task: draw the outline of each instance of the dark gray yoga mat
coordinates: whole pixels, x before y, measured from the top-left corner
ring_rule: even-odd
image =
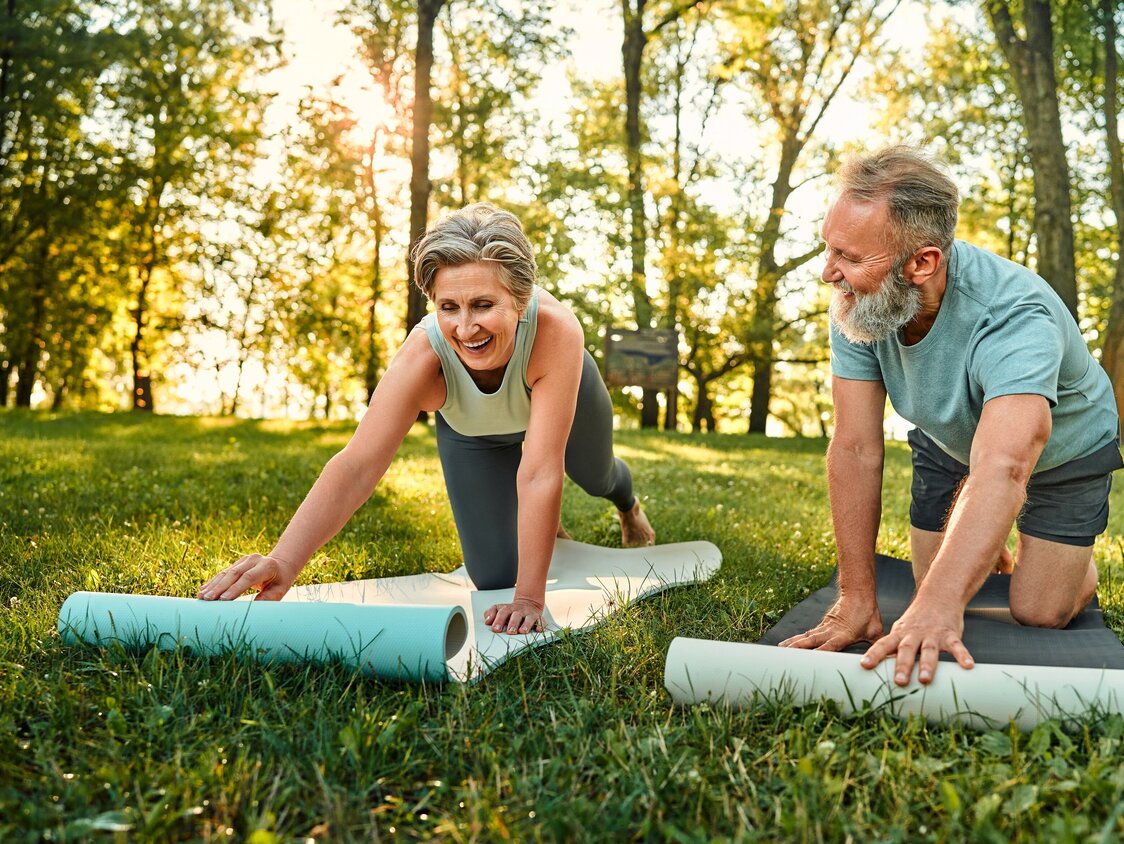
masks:
[[[977,663],[987,663],[1071,667],[1124,669],[1124,646],[1113,632],[1105,626],[1102,612],[1096,599],[1064,629],[1056,630],[1021,626],[1012,621],[1007,613],[1010,575],[992,574],[970,604],[966,613],[963,640]],[[886,632],[908,606],[914,588],[911,564],[879,554],[876,560],[878,600]],[[758,644],[773,645],[816,626],[836,599],[838,571],[830,583],[798,604],[759,640]],[[849,647],[846,652],[863,653],[869,646],[859,644]],[[951,655],[942,652],[941,660],[952,661]]]

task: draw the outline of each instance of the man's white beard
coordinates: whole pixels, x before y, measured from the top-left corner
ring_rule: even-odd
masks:
[[[901,267],[894,267],[883,280],[876,292],[866,294],[857,292],[844,280],[835,283],[830,309],[831,320],[848,341],[859,344],[872,344],[894,335],[917,315],[921,308],[921,291],[919,287],[905,280]],[[844,296],[849,292],[854,293],[853,297]]]

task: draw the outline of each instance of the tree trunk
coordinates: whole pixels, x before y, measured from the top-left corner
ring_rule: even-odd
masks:
[[[625,132],[628,181],[629,235],[631,259],[629,286],[632,293],[637,327],[643,329],[652,327],[652,308],[646,285],[646,244],[647,230],[644,206],[644,192],[641,155],[640,101],[642,92],[642,81],[641,77],[643,53],[648,37],[643,26],[643,16],[646,0],[622,0],[624,31],[622,50],[626,100]],[[659,410],[656,390],[644,389],[642,398],[640,423],[642,428],[657,427]]]
[[[754,371],[748,433],[765,433],[769,414],[773,369],[773,347],[777,332],[777,288],[780,280],[788,270],[780,267],[776,255],[782,221],[788,199],[791,194],[791,176],[805,141],[800,137],[798,123],[785,127],[777,175],[773,183],[769,214],[761,233],[761,256],[758,263],[757,284],[754,293],[755,324],[752,339],[758,350]]]
[[[667,431],[677,431],[677,422],[679,393],[677,385],[669,388],[666,393],[667,399],[663,429]]]
[[[709,381],[701,378],[696,377],[698,395],[692,421],[692,431],[696,432],[706,431],[712,434],[715,430],[715,421],[713,413],[713,403],[709,393]]]
[[[228,409],[225,410],[223,415],[235,416],[241,400],[241,389],[245,366],[250,358],[249,323],[256,287],[256,281],[252,281],[242,303],[244,317],[239,332],[237,343],[238,353],[235,384]]]
[[[410,228],[410,254],[407,260],[407,283],[408,289],[406,335],[424,317],[426,308],[426,298],[414,283],[414,263],[412,257],[412,248],[425,233],[428,219],[428,204],[430,192],[429,165],[430,152],[429,133],[432,117],[431,78],[433,59],[433,40],[435,20],[446,0],[418,0],[418,32],[415,56],[415,98],[413,110],[410,193],[411,197]]]
[[[12,370],[12,364],[10,360],[0,361],[0,409],[7,406],[9,396]]]
[[[4,151],[7,141],[7,133],[9,118],[9,113],[6,105],[13,72],[13,42],[10,38],[5,41],[0,49],[0,167],[8,161]],[[8,26],[15,27],[15,0],[7,0],[6,6],[7,10]]]
[[[371,282],[371,297],[367,317],[367,357],[364,374],[366,401],[370,402],[378,382],[380,363],[378,344],[377,302],[381,294],[381,233],[376,225],[374,253],[374,265]]]
[[[147,317],[147,292],[151,277],[151,266],[147,263],[140,268],[141,281],[137,296],[136,304],[132,312],[133,322],[133,336],[130,346],[130,356],[133,388],[132,405],[133,409],[138,409],[137,399],[140,394],[140,379],[147,374],[144,361],[145,357],[143,345],[144,337],[144,328]]]
[[[152,188],[145,202],[146,208],[138,229],[138,239],[143,238],[147,239],[147,253],[137,269],[140,283],[135,306],[132,313],[134,334],[130,346],[130,356],[133,382],[132,401],[133,409],[153,410],[152,396],[148,396],[145,405],[138,402],[142,395],[141,380],[150,376],[144,342],[148,316],[148,292],[158,260],[157,230],[161,219],[161,197],[166,184],[154,171],[151,175]]]
[[[65,376],[55,387],[51,407],[51,412],[57,412],[62,409],[68,389],[68,382]]]
[[[378,337],[377,304],[381,295],[382,280],[381,267],[382,251],[384,235],[384,224],[378,191],[378,184],[375,164],[377,149],[377,134],[372,143],[368,165],[368,178],[370,191],[372,232],[373,236],[373,263],[370,288],[370,300],[367,316],[367,351],[364,378],[367,404],[369,404],[378,382],[381,361],[379,351]]]
[[[679,224],[683,216],[682,201],[683,191],[682,122],[685,62],[680,55],[676,63],[674,105],[674,130],[672,154],[672,173],[675,186],[665,227],[672,255],[682,255],[682,241]],[[678,331],[679,300],[681,284],[677,259],[670,272],[667,280],[668,288],[667,310],[665,315],[664,324],[667,329]],[[667,400],[663,429],[676,432],[679,400],[677,364],[676,381],[666,392]],[[675,355],[678,363],[678,347]]]
[[[771,354],[764,359],[758,360],[755,365],[752,386],[749,424],[747,433],[765,433],[767,425],[769,401],[770,402],[773,371],[773,363]]]
[[[1023,0],[1023,16],[1026,32],[1025,41],[1016,34],[1007,0],[987,0],[986,9],[998,41],[1009,63],[1023,109],[1029,156],[1034,174],[1034,227],[1038,248],[1037,273],[1053,287],[1076,320],[1077,316],[1077,293],[1070,180],[1061,125],[1053,51],[1053,33],[1049,0]]]
[[[15,395],[15,406],[29,409],[35,384],[37,380],[42,356],[42,325],[45,308],[46,290],[43,281],[37,276],[34,289],[31,294],[32,310],[27,328],[27,340],[17,363],[17,381]]]
[[[43,351],[43,323],[46,310],[47,288],[46,278],[48,258],[50,246],[50,239],[45,232],[41,241],[42,245],[38,255],[37,270],[34,274],[33,288],[30,293],[31,311],[26,327],[26,341],[15,362],[18,380],[16,385],[15,398],[16,407],[30,408],[35,383],[37,382]]]
[[[1116,27],[1112,0],[1101,0],[1100,6],[1105,36],[1105,76],[1104,111],[1110,167],[1110,192],[1116,223],[1118,257],[1116,262],[1111,298],[1111,305],[1102,348],[1101,362],[1112,382],[1119,414],[1124,418],[1124,155],[1119,134],[1117,102],[1118,90],[1118,62],[1116,50]]]

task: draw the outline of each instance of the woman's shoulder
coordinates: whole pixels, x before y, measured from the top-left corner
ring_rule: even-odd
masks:
[[[387,369],[387,375],[393,374],[396,379],[404,379],[414,384],[420,395],[428,399],[430,389],[434,389],[434,396],[440,395],[439,407],[444,401],[444,383],[440,359],[431,344],[424,326],[419,323],[411,331],[402,345],[394,355]],[[433,400],[426,400],[425,404],[430,404]]]
[[[544,330],[548,338],[555,336],[564,338],[569,337],[582,337],[581,325],[572,310],[547,290],[540,288],[538,294],[537,338],[542,337]]]
[[[539,300],[538,321],[534,345],[527,368],[527,384],[533,388],[542,376],[552,370],[557,370],[560,361],[572,360],[580,373],[582,351],[584,347],[584,334],[581,324],[570,308],[546,291],[540,289]]]
[[[412,362],[418,360],[426,360],[431,359],[439,363],[437,352],[433,348],[427,329],[425,321],[418,323],[411,329],[402,345],[394,356],[392,363],[400,359],[404,362]]]

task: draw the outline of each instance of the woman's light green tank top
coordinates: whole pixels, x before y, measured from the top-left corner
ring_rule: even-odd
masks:
[[[446,386],[446,401],[439,411],[451,428],[465,436],[481,436],[510,434],[526,431],[530,415],[530,393],[526,372],[537,329],[538,289],[536,285],[526,311],[517,326],[513,353],[505,371],[500,387],[493,393],[485,393],[476,384],[464,365],[442,334],[435,314],[428,314],[421,321],[432,348],[439,357]]]

